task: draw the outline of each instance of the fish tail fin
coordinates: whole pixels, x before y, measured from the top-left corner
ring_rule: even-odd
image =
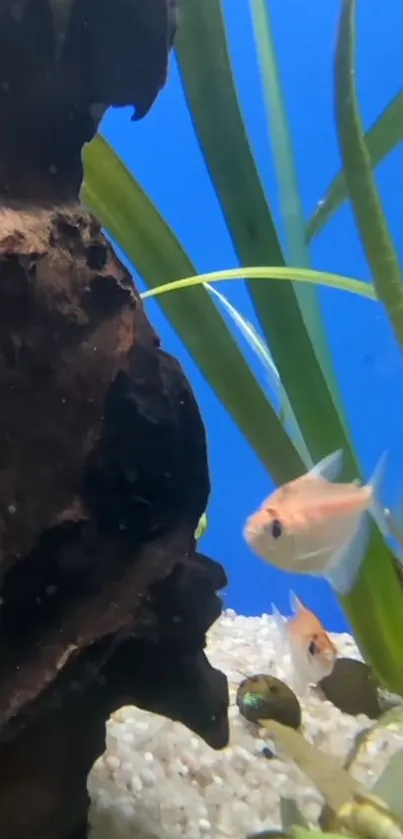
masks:
[[[371,531],[371,516],[366,510],[354,536],[350,542],[344,546],[335,565],[323,575],[337,594],[345,595],[349,594],[353,588],[363,561],[367,552],[369,544]]]
[[[308,475],[311,477],[319,477],[324,478],[329,481],[336,481],[340,476],[343,465],[343,451],[339,449],[326,457],[308,471]]]
[[[277,628],[282,631],[285,625],[286,621],[284,617],[277,608],[274,603],[271,604],[272,612],[272,616],[273,616],[276,627]]]
[[[372,495],[370,507],[370,512],[384,537],[389,536],[389,530],[388,517],[382,504],[379,499],[380,493],[385,477],[387,461],[387,453],[384,452],[377,464],[368,484],[372,490]]]
[[[326,578],[337,593],[344,595],[350,593],[356,581],[360,568],[368,549],[371,536],[371,519],[373,519],[385,537],[389,534],[387,515],[378,498],[385,473],[387,456],[385,452],[380,459],[368,483],[372,491],[372,495],[368,509],[364,511],[359,521],[356,532],[351,540],[343,546],[336,564],[325,574]]]

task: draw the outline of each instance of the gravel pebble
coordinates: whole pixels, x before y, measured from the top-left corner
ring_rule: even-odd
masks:
[[[279,795],[296,797],[297,804],[311,823],[318,817],[322,804],[321,796],[291,760],[282,756],[267,759],[262,749],[273,744],[265,739],[265,732],[241,717],[235,704],[237,686],[245,675],[266,672],[280,678],[295,689],[289,656],[279,659],[276,629],[271,616],[243,617],[228,609],[213,626],[208,636],[207,653],[212,664],[226,672],[230,686],[230,745],[217,753],[182,725],[133,707],[120,708],[109,720],[106,729],[106,750],[94,765],[89,777],[91,839],[152,839],[245,839],[246,834],[280,827]],[[372,723],[363,714],[356,718],[344,714],[310,689],[301,700],[303,734],[321,750],[343,757],[347,754],[358,732]],[[379,730],[362,754],[353,771],[361,782],[371,787],[394,751],[403,747],[403,730]],[[330,634],[340,654],[360,659],[354,640],[347,634]]]

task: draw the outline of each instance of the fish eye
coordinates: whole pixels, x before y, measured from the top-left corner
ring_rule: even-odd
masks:
[[[283,529],[282,525],[280,520],[276,519],[274,519],[271,526],[271,532],[274,539],[277,539],[282,535]]]

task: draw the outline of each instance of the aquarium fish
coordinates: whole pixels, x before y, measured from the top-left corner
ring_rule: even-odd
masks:
[[[346,594],[351,590],[368,547],[371,529],[371,517],[375,520],[384,535],[388,534],[387,520],[383,510],[376,500],[376,494],[384,473],[385,455],[380,461],[371,480],[365,486],[356,481],[349,483],[334,483],[340,474],[342,466],[342,451],[337,451],[326,458],[302,476],[279,487],[262,504],[259,510],[248,518],[243,533],[245,540],[260,557],[282,570],[325,577],[339,594]]]
[[[290,603],[293,614],[291,618],[284,618],[272,603],[272,610],[283,651],[289,651],[295,677],[295,687],[303,691],[311,684],[316,685],[324,678],[332,673],[337,656],[337,649],[319,618],[310,610],[306,607],[294,593],[290,591]]]

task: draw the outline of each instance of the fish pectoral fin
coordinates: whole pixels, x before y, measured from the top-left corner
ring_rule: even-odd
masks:
[[[323,575],[329,566],[329,554],[334,550],[333,546],[330,544],[312,551],[299,554],[298,557],[298,570],[299,572]]]
[[[343,451],[339,449],[326,457],[308,471],[307,476],[315,478],[323,478],[329,481],[336,481],[340,476],[343,465]]]

